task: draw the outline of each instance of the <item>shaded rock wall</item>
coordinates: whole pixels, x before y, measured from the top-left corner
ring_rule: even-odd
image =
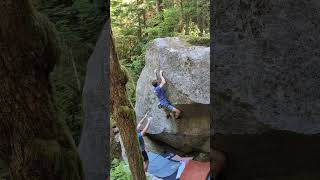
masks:
[[[82,130],[80,143],[78,149],[84,168],[85,176],[87,180],[100,179],[105,179],[106,175],[110,168],[109,163],[109,146],[108,148],[109,140],[109,130],[108,93],[108,74],[109,62],[107,61],[109,53],[108,52],[108,42],[109,35],[108,35],[110,27],[106,23],[98,40],[95,49],[88,62],[85,83],[83,91],[83,95],[85,119],[84,125]]]
[[[248,179],[267,176],[272,177],[277,176],[299,174],[308,174],[316,171],[316,164],[320,159],[319,152],[320,130],[320,70],[320,48],[319,39],[320,5],[319,1],[287,0],[268,1],[252,0],[217,0],[216,4],[216,45],[213,50],[213,80],[211,85],[213,89],[213,119],[215,139],[211,142],[215,147],[226,151],[230,157],[230,168],[228,174],[234,179],[241,177]]]

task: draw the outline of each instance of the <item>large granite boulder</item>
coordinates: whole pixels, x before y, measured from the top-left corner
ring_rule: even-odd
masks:
[[[136,102],[135,109],[138,122],[148,110],[153,118],[150,128],[148,132],[151,138],[155,138],[183,151],[187,152],[192,150],[209,151],[210,119],[209,109],[210,97],[210,47],[192,46],[178,38],[159,38],[150,43],[145,56],[145,66],[138,80],[136,88]],[[171,103],[179,108],[183,111],[183,117],[179,120],[167,119],[163,110],[158,108],[158,100],[153,91],[153,87],[150,82],[155,78],[154,69],[164,70],[164,76],[167,80],[166,93]]]
[[[277,176],[317,170],[316,162],[320,160],[319,150],[320,146],[316,141],[320,139],[316,134],[320,133],[320,43],[320,25],[320,1],[312,0],[308,1],[300,0],[267,1],[253,0],[221,0],[217,3],[216,16],[216,45],[213,49],[213,81],[211,85],[214,89],[213,100],[215,141],[211,143],[216,147],[229,153],[232,170],[228,173],[236,179],[240,177],[247,179],[266,176]]]

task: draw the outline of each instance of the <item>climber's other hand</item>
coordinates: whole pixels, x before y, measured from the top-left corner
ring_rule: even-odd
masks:
[[[154,72],[155,74],[157,71],[157,69],[155,69]]]

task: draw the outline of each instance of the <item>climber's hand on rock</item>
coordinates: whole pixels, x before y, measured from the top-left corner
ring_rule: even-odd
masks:
[[[149,112],[150,111],[147,111],[144,117],[148,117],[147,116]]]
[[[160,74],[163,75],[163,70],[160,70]]]
[[[157,69],[155,69],[154,72],[155,74],[157,71]]]

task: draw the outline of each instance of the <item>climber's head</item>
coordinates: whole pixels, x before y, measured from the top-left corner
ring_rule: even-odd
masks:
[[[154,87],[157,87],[158,85],[158,84],[157,80],[154,80],[151,82]]]

